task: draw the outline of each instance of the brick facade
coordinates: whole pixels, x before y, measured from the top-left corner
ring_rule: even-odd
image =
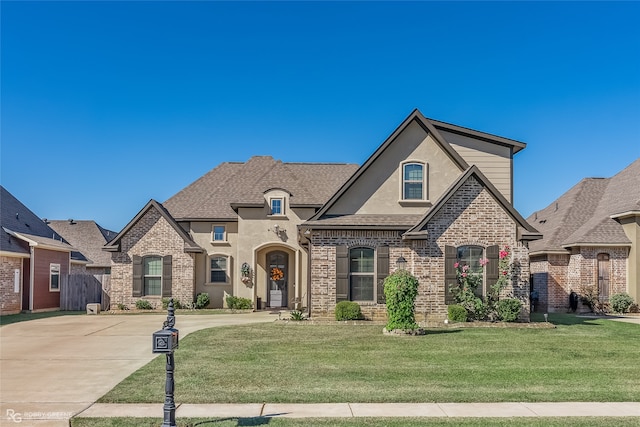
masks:
[[[513,271],[511,285],[504,290],[502,296],[519,298],[524,304],[519,320],[529,321],[529,272],[528,249],[516,241],[516,224],[503,208],[477,180],[470,178],[433,217],[427,225],[428,237],[423,240],[402,240],[402,231],[370,230],[314,230],[310,238],[311,274],[311,314],[315,317],[333,317],[336,302],[336,246],[345,245],[350,248],[361,246],[373,248],[389,245],[390,274],[396,269],[395,260],[402,255],[407,261],[406,269],[419,280],[418,296],[415,303],[417,321],[447,318],[447,307],[445,300],[445,271],[444,250],[445,246],[477,245],[485,248],[493,245],[510,246]],[[386,319],[386,305],[373,302],[360,303],[364,316],[373,319]]]
[[[112,253],[111,284],[111,307],[117,307],[119,303],[133,309],[137,300],[142,299],[149,300],[154,307],[161,307],[161,296],[152,296],[134,297],[132,293],[133,289],[133,267],[132,260],[134,255],[141,256],[172,256],[172,297],[184,304],[193,303],[195,282],[195,256],[184,252],[184,240],[161,214],[154,208],[150,208],[129,231],[122,237],[120,251]]]
[[[0,314],[2,315],[15,314],[20,312],[22,307],[21,296],[21,288],[16,294],[15,289],[15,271],[18,270],[22,273],[22,258],[14,257],[0,256],[0,294],[2,297],[0,300]],[[20,289],[22,285],[22,274],[20,277]]]
[[[609,296],[618,293],[627,292],[626,281],[627,271],[628,247],[581,247],[568,254],[548,254],[532,256],[531,261],[531,267],[534,289],[538,292],[540,300],[540,310],[551,312],[565,312],[569,310],[569,295],[573,291],[579,294],[583,293],[587,287],[598,287],[598,265],[597,258],[599,254],[605,254],[609,256]]]

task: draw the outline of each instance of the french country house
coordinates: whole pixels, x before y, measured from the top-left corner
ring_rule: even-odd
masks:
[[[385,317],[383,279],[398,268],[406,268],[420,280],[417,315],[444,317],[452,300],[448,285],[455,283],[457,261],[477,267],[485,263],[482,294],[497,280],[498,254],[508,246],[512,268],[505,294],[522,300],[521,320],[528,320],[530,287],[528,243],[542,237],[513,207],[513,156],[525,147],[525,143],[425,118],[415,109],[375,151],[363,165],[311,163],[284,163],[265,156],[253,157],[245,163],[223,163],[163,203],[151,200],[103,250],[111,252],[111,303],[132,306],[139,299],[148,299],[159,305],[161,297],[173,297],[190,303],[198,293],[208,293],[213,307],[224,307],[226,294],[250,299],[255,308],[301,308],[314,317],[332,317],[337,303],[344,300],[358,301],[368,319]]]
[[[573,292],[582,295],[590,286],[596,290],[601,301],[606,302],[612,294],[627,292],[636,302],[640,302],[640,158],[611,178],[585,178],[544,209],[533,213],[527,220],[544,234],[544,238],[531,243],[530,251],[533,288],[538,293],[540,309],[552,312],[569,310],[569,295]]]
[[[0,311],[2,315],[18,313],[22,311],[39,311],[56,310],[60,308],[60,291],[63,278],[73,270],[82,271],[88,260],[79,252],[7,190],[0,185],[0,206],[1,216],[0,221],[2,229],[0,233]]]
[[[256,156],[245,162],[227,162],[218,166],[163,203],[151,200],[103,250],[111,252],[111,305],[133,306],[140,299],[146,299],[158,306],[162,297],[173,297],[184,303],[192,302],[197,294],[208,293],[213,308],[226,307],[226,295],[251,299],[256,308],[302,308],[307,299],[309,264],[308,253],[298,237],[298,225],[311,218],[356,169],[358,165],[317,163],[284,163],[267,156]]]

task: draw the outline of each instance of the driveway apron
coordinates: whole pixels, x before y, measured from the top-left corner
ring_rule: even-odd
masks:
[[[161,314],[121,315],[102,314],[98,315],[78,315],[54,317],[0,326],[0,425],[8,425],[21,422],[28,425],[49,426],[68,425],[68,419],[82,411],[128,376],[159,355],[151,353],[152,333],[162,328],[166,316]],[[278,318],[268,312],[206,315],[177,315],[175,328],[179,329],[181,338],[194,331],[211,327],[254,323],[271,322]]]

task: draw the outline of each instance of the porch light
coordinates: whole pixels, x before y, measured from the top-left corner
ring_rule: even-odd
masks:
[[[405,258],[402,256],[400,256],[396,261],[397,268],[400,270],[404,270],[406,267],[407,262]]]

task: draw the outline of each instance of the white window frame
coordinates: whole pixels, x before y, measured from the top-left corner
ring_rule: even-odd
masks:
[[[142,260],[142,295],[152,297],[158,297],[162,296],[163,282],[163,257],[156,255],[151,255],[147,256],[144,256]],[[148,274],[145,273],[146,269],[146,265],[150,259],[159,259],[160,263],[160,275]],[[148,278],[160,278],[160,287],[158,293],[147,293],[147,287],[146,283]]]
[[[209,264],[208,273],[209,283],[216,284],[225,284],[229,283],[228,279],[230,276],[229,272],[230,260],[230,256],[223,254],[215,254],[209,256]],[[224,281],[213,281],[212,273],[214,270],[211,264],[214,259],[224,259],[225,265],[225,269],[217,269],[214,271],[223,271],[225,277]]]
[[[60,288],[61,268],[60,264],[56,263],[50,263],[49,276],[49,291],[52,292],[60,292]],[[57,287],[53,287],[53,277],[57,275]]]
[[[227,233],[226,226],[218,224],[214,224],[213,226],[212,224],[211,238],[211,242],[214,243],[223,243],[227,242]],[[223,230],[222,235],[222,239],[216,239],[216,227],[222,227]]]
[[[367,246],[355,246],[357,247],[350,248],[348,253],[349,259],[349,300],[357,302],[364,302],[368,303],[377,301],[377,288],[376,284],[377,270],[377,253],[375,249]],[[373,267],[371,272],[356,272],[352,271],[351,264],[352,250],[364,249],[373,251],[372,255]],[[362,300],[354,299],[352,293],[352,277],[372,277],[372,299],[368,299]]]
[[[274,197],[269,199],[269,215],[272,216],[284,216],[285,214],[285,199],[282,197]],[[274,213],[273,206],[274,201],[279,201],[280,203],[280,212],[276,213]]]
[[[428,201],[427,182],[428,165],[424,162],[420,161],[410,160],[401,163],[400,172],[400,189],[401,201],[406,202],[421,202]],[[405,170],[407,166],[411,166],[413,165],[417,165],[422,167],[422,181],[413,180],[409,180],[405,179]],[[418,183],[418,182],[422,185],[421,198],[407,198],[405,191],[405,184],[410,183]]]

